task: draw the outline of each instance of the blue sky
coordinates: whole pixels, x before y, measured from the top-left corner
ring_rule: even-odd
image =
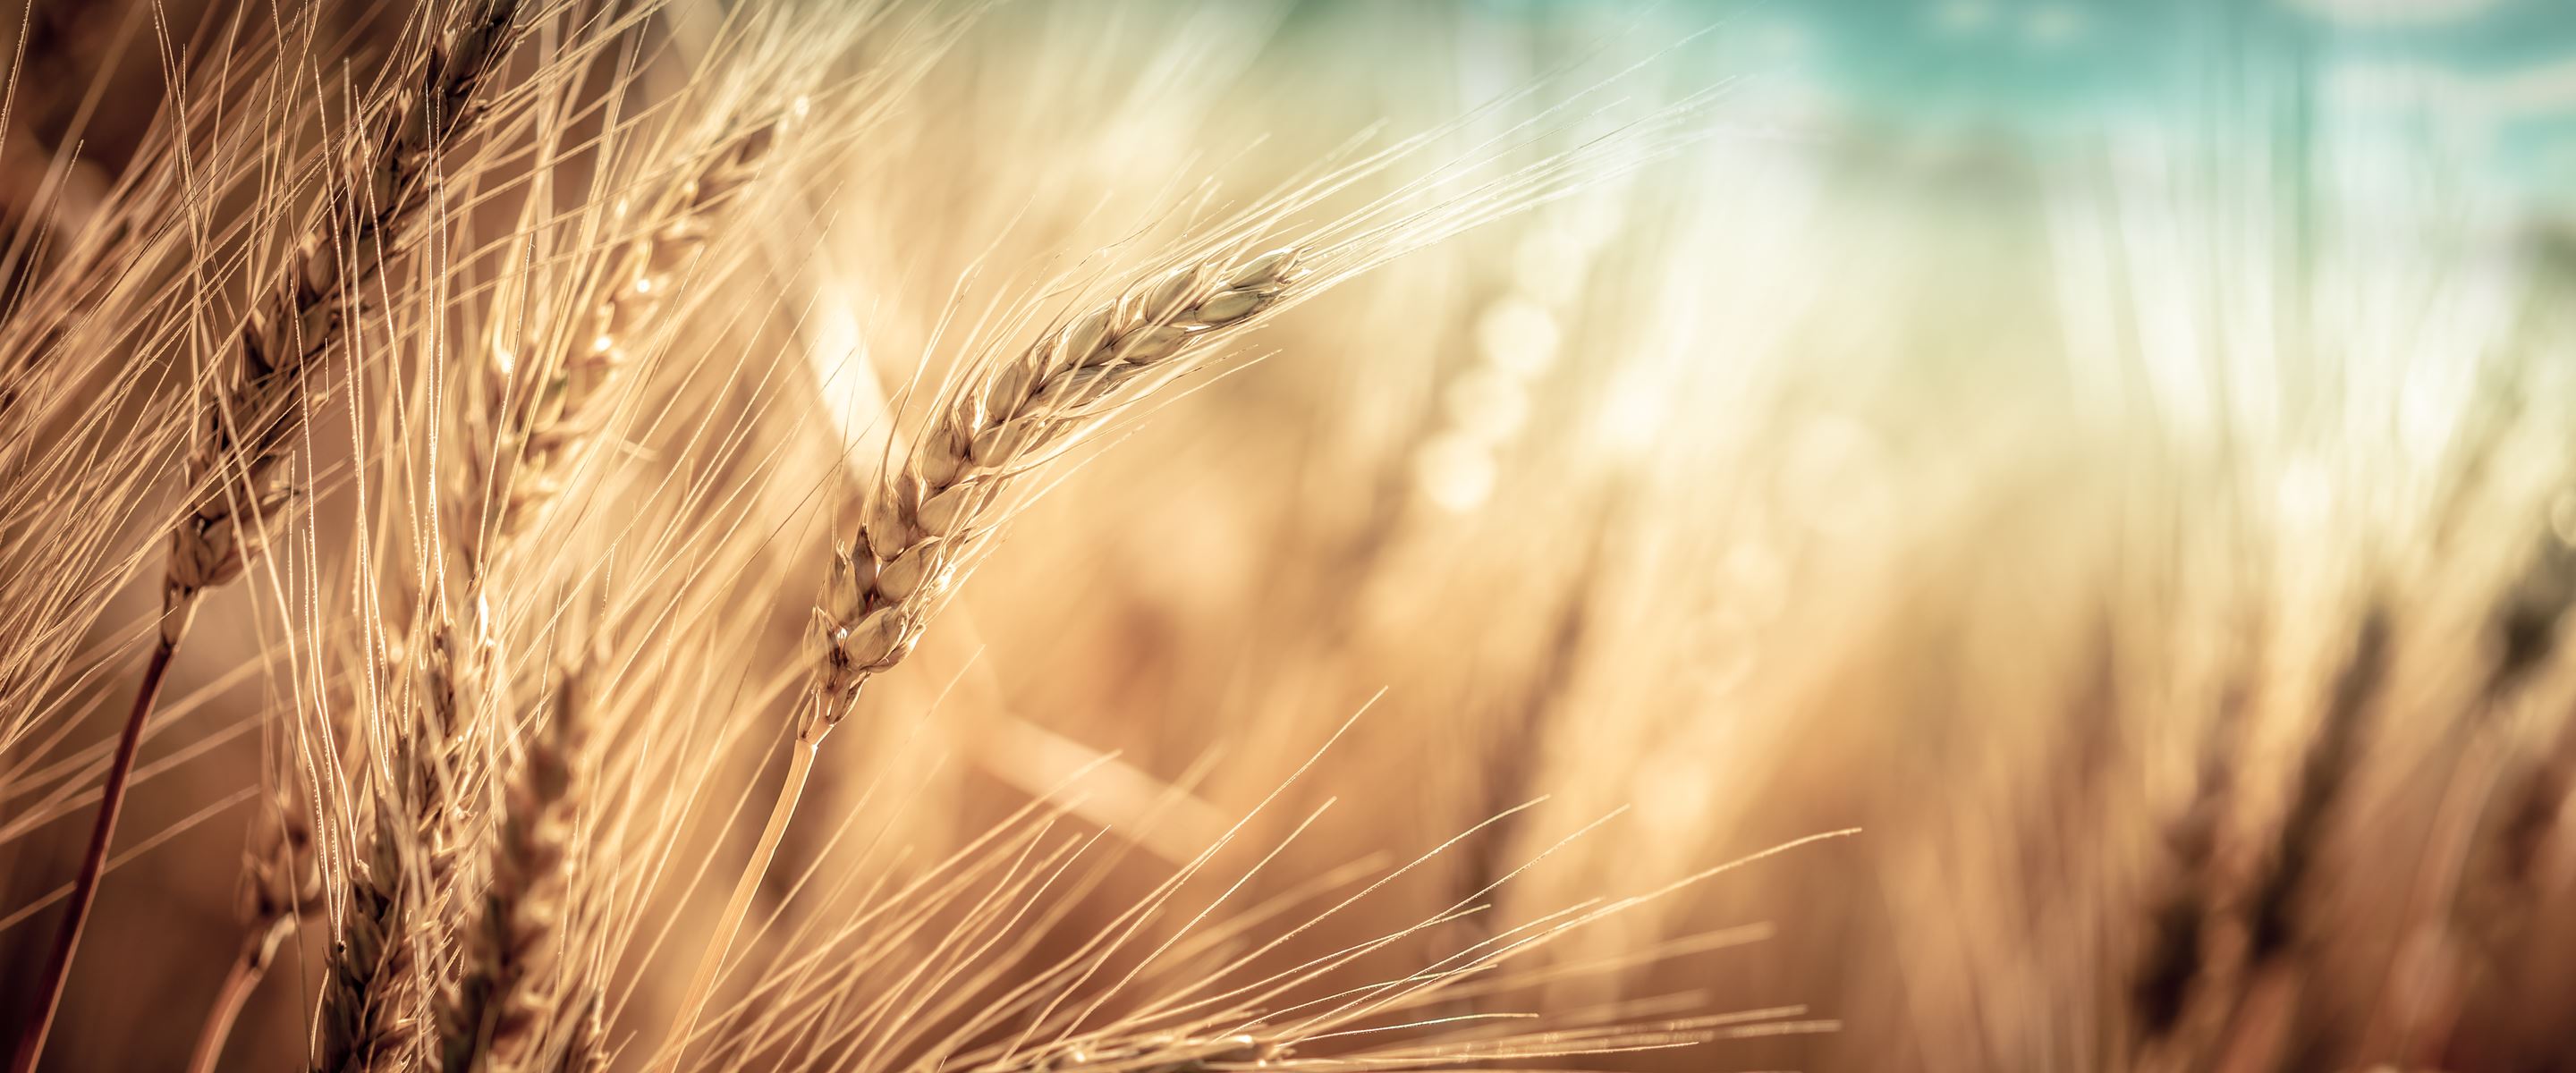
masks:
[[[2412,132],[2478,179],[2557,201],[2576,191],[2576,0],[1686,0],[1655,7],[1715,23],[1735,63],[1749,57],[1772,76],[1793,76],[1846,112],[1929,132],[1961,127],[2073,135],[2139,122],[2204,123],[2252,116],[2298,93],[2344,122]],[[1486,0],[1493,8],[1541,18],[1574,10],[1634,12],[1644,8],[1602,0]]]

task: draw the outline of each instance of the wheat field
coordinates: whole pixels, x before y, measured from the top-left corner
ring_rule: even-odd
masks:
[[[2545,133],[2576,105],[2544,51],[2576,38],[2545,0],[1820,0],[1814,5],[1507,0],[37,0],[10,12],[0,198],[0,1055],[33,1070],[881,1070],[914,1073],[1352,1073],[1406,1070],[2576,1070],[2576,671],[2558,643],[2576,584],[2576,254]],[[2469,40],[2519,41],[2526,67],[2439,51]]]

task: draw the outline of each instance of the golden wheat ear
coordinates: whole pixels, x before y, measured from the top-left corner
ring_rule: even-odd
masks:
[[[1067,322],[1015,360],[990,364],[958,387],[900,467],[877,488],[855,540],[838,550],[817,610],[817,697],[799,726],[798,741],[815,745],[843,718],[868,677],[892,668],[909,653],[968,559],[993,530],[1008,484],[1105,425],[1167,372],[1189,368],[1182,359],[1253,326],[1303,278],[1298,248],[1287,246],[1223,269],[1206,263],[1176,267]]]
[[[1154,386],[1155,374],[1187,368],[1176,359],[1257,321],[1301,276],[1294,247],[1272,251],[1224,271],[1196,263],[1169,270],[1056,329],[1017,360],[987,363],[953,392],[916,449],[873,498],[858,539],[836,553],[829,584],[816,609],[817,673],[801,711],[788,778],[693,978],[667,1046],[674,1064],[684,1059],[684,1045],[790,821],[822,740],[845,716],[868,677],[897,665],[910,651],[970,554],[989,531],[1003,486],[1116,416],[1121,404]]]

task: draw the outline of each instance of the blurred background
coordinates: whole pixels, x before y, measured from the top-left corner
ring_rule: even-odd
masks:
[[[877,683],[808,807],[868,836],[790,842],[788,874],[866,873],[901,845],[932,860],[1072,777],[1089,781],[1075,817],[1177,865],[1274,792],[1240,852],[1288,848],[1251,886],[1270,895],[1357,859],[1403,862],[1473,828],[1366,910],[1318,926],[1294,950],[1329,951],[1489,896],[1501,921],[1426,928],[1411,958],[1593,898],[1627,897],[1804,834],[1862,831],[1704,880],[1569,935],[1550,963],[1609,966],[1533,987],[1551,1010],[1661,1001],[1694,1013],[1796,1005],[1840,1028],[1590,1061],[1650,1069],[2576,1069],[2576,832],[2562,821],[2576,778],[2576,686],[2556,638],[2576,581],[2576,323],[2576,7],[2556,0],[1831,0],[1751,3],[1020,0],[986,10],[911,92],[862,166],[802,186],[757,275],[791,296],[762,323],[709,328],[709,356],[753,333],[793,359],[795,405],[764,410],[785,450],[736,481],[778,516],[777,598],[688,640],[749,680],[798,664],[808,588],[827,552],[835,474],[874,461],[886,392],[933,358],[960,279],[1001,287],[1118,241],[1192,183],[1257,195],[1376,125],[1539,159],[1716,88],[1710,135],[1637,170],[1403,258],[1281,319],[1242,362],[1108,444],[1027,513],[903,672]],[[199,1007],[237,940],[232,904],[248,807],[269,753],[254,638],[191,653],[170,694],[202,698],[154,738],[121,847],[169,835],[113,873],[53,1051],[61,1069],[168,1068],[189,1043],[81,1014],[120,1002]],[[161,94],[158,64],[121,0],[36,0],[5,162],[84,123],[83,158],[102,186],[131,151]],[[87,824],[36,807],[57,792],[29,755],[0,784],[0,912],[35,902],[66,876]],[[281,972],[252,1000],[227,1069],[293,1063],[312,991]],[[774,779],[768,712],[743,711],[754,726],[709,755],[728,794]],[[113,974],[121,950],[202,945],[204,973]],[[51,917],[28,911],[0,930],[0,964],[35,958]],[[746,835],[717,811],[686,836],[732,860]],[[157,597],[138,581],[97,637],[126,637]],[[715,410],[739,401],[676,372],[658,391]],[[637,486],[688,467],[675,451],[637,450]],[[113,736],[112,701],[89,715],[66,748]],[[786,920],[837,911],[780,890]],[[693,7],[674,2],[667,32],[687,46]],[[1186,790],[1142,825],[1139,801]]]

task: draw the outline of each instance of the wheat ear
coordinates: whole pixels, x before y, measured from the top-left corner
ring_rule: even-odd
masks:
[[[544,979],[559,944],[573,812],[579,798],[577,777],[588,715],[582,693],[583,671],[562,676],[548,730],[531,743],[508,787],[480,917],[468,942],[466,972],[441,1014],[440,1064],[449,1073],[471,1070],[509,1071],[530,1068],[544,1019],[543,1001],[550,998]]]
[[[687,270],[712,238],[717,217],[757,175],[781,131],[776,121],[762,123],[727,139],[703,165],[665,191],[640,215],[620,214],[619,224],[633,226],[640,217],[642,232],[624,244],[602,277],[602,286],[585,315],[587,331],[577,334],[526,399],[509,409],[510,417],[495,446],[513,454],[501,479],[489,538],[476,531],[467,555],[478,571],[498,553],[494,546],[524,532],[564,490],[566,475],[595,442],[611,413],[634,346],[651,338]],[[511,371],[508,359],[496,353],[497,382],[505,382]]]
[[[604,285],[589,303],[584,328],[541,373],[535,388],[516,401],[496,386],[492,406],[506,415],[490,439],[495,462],[475,464],[474,473],[495,473],[497,488],[478,494],[458,512],[477,521],[464,527],[467,591],[462,603],[471,617],[471,665],[460,674],[453,618],[443,606],[436,616],[423,670],[429,702],[449,727],[455,727],[460,680],[489,688],[490,656],[497,644],[485,587],[494,562],[561,495],[569,472],[595,445],[611,414],[633,348],[659,324],[684,272],[710,240],[717,215],[752,181],[780,132],[775,120],[730,137],[697,171],[665,190],[641,216],[646,230],[621,244],[601,278]],[[506,348],[495,347],[491,362],[495,385],[509,383],[516,361]]]
[[[1275,250],[1221,274],[1205,263],[1173,269],[1065,325],[1017,358],[983,369],[955,391],[901,465],[872,494],[857,539],[835,551],[832,574],[815,610],[818,671],[813,698],[798,726],[798,742],[815,745],[846,715],[867,678],[895,666],[911,651],[960,569],[993,532],[990,523],[1007,485],[1107,422],[1151,387],[1156,373],[1184,371],[1183,353],[1250,323],[1281,298],[1298,277],[1297,248]]]
[[[321,1055],[316,1070],[338,1073],[407,1068],[421,1029],[415,996],[419,959],[414,924],[427,907],[426,865],[418,860],[423,840],[417,831],[397,831],[394,825],[415,823],[402,791],[387,789],[380,775],[373,800],[375,836],[367,842],[368,858],[350,879],[344,927],[329,956],[321,1010]],[[395,748],[397,771],[408,765],[410,744]]]
[[[236,376],[219,401],[207,406],[185,469],[194,500],[171,538],[159,638],[110,765],[92,836],[39,988],[35,1015],[12,1065],[16,1073],[35,1070],[91,907],[145,724],[201,592],[239,577],[258,553],[265,522],[293,501],[295,492],[277,486],[278,468],[302,419],[307,374],[345,331],[360,285],[374,274],[404,230],[430,199],[423,175],[480,113],[477,93],[516,40],[521,0],[483,0],[447,41],[424,50],[414,76],[360,145],[341,181],[328,189],[324,209],[302,236],[278,276],[235,334]]]
[[[1046,333],[1040,341],[1016,356],[979,364],[953,388],[899,465],[877,483],[856,540],[835,550],[831,576],[815,610],[817,672],[799,711],[788,771],[767,823],[716,925],[664,1045],[670,1069],[682,1067],[689,1037],[793,814],[823,738],[846,716],[866,680],[904,660],[963,569],[997,531],[1008,485],[1102,427],[1152,390],[1193,366],[1185,357],[1262,319],[1302,279],[1301,248],[1291,245],[1226,269],[1204,262],[1172,268]]]

